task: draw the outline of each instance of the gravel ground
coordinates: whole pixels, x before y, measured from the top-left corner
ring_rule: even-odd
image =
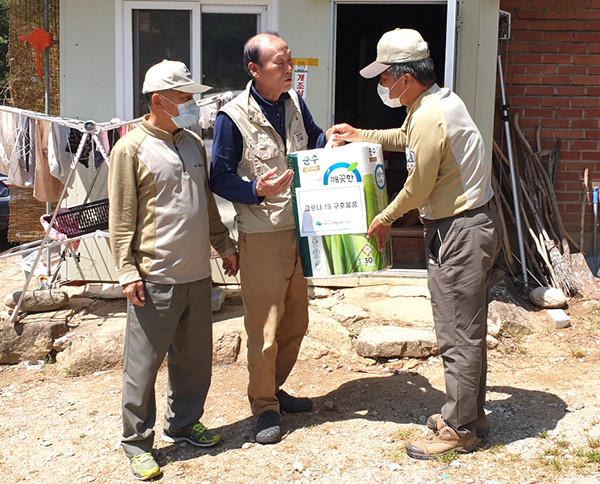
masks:
[[[330,340],[331,348],[340,348],[316,359],[307,351],[298,363],[285,387],[288,392],[314,398],[314,410],[308,414],[282,416],[285,438],[277,445],[265,446],[252,442],[254,420],[249,412],[246,396],[247,372],[243,356],[234,364],[216,367],[202,422],[223,434],[224,443],[208,450],[156,440],[156,456],[165,473],[157,482],[174,483],[421,483],[447,482],[466,483],[600,483],[600,302],[593,297],[572,302],[568,310],[574,326],[556,331],[540,312],[534,315],[537,331],[526,337],[501,339],[498,347],[490,351],[487,408],[492,429],[489,438],[480,441],[477,451],[468,455],[450,455],[430,461],[413,460],[405,454],[405,443],[426,433],[425,422],[428,415],[438,412],[444,400],[441,358],[376,362],[357,357],[352,351],[344,351],[349,342]],[[77,377],[55,364],[46,364],[39,370],[27,369],[21,364],[0,368],[0,482],[114,483],[133,482],[119,443],[120,429],[121,369],[117,367]],[[156,385],[158,416],[164,412],[166,373],[162,368]],[[311,320],[322,319],[324,308],[312,306]],[[367,299],[375,305],[383,299],[382,291]],[[239,318],[239,301],[228,308]],[[354,291],[348,291],[346,300],[351,303]],[[114,315],[124,324],[122,312]],[[160,436],[160,417],[155,429]]]

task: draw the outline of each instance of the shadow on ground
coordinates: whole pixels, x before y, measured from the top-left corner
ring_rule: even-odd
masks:
[[[422,425],[428,415],[438,412],[445,400],[444,394],[431,386],[428,380],[420,375],[408,373],[396,373],[388,376],[366,377],[353,380],[322,396],[313,398],[314,407],[312,412],[307,414],[284,414],[281,419],[282,431],[291,433],[300,428],[338,422],[356,418],[373,421],[410,425]],[[484,448],[505,444],[536,436],[541,432],[553,429],[565,414],[566,403],[553,393],[528,390],[505,386],[493,386],[488,388],[489,397],[486,406],[491,412],[488,416],[491,427],[491,434],[479,444]],[[160,464],[169,461],[182,461],[197,458],[200,453],[214,455],[231,450],[241,448],[243,444],[252,440],[255,418],[250,417],[213,430],[222,434],[225,440],[220,446],[208,449],[182,448],[176,445],[160,448],[157,457]],[[518,425],[512,416],[519,415]]]

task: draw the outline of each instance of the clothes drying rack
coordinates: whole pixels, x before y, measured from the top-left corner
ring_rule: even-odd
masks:
[[[11,324],[19,320],[19,312],[25,293],[31,282],[44,250],[79,240],[92,237],[96,238],[109,237],[109,232],[104,230],[108,225],[108,199],[88,203],[89,195],[96,181],[99,171],[98,169],[87,192],[83,204],[61,212],[60,207],[66,197],[68,188],[72,184],[78,163],[89,139],[108,165],[109,157],[99,137],[101,132],[141,123],[143,117],[128,121],[114,120],[106,122],[96,122],[92,120],[83,121],[78,119],[61,117],[5,106],[0,106],[0,110],[7,111],[34,119],[49,121],[80,131],[82,135],[75,153],[69,167],[68,176],[53,212],[44,216],[48,225],[42,240],[23,244],[8,250],[0,254],[0,259],[3,258],[37,251],[33,267],[27,276],[25,284],[17,302],[8,319]],[[224,104],[234,97],[230,91],[202,99],[196,102],[199,107],[207,107],[215,103]],[[51,231],[58,228],[59,232],[67,234],[66,240],[54,241],[50,238]],[[50,280],[51,285],[55,282],[61,263]],[[93,212],[92,222],[86,221]],[[50,268],[50,258],[48,254],[47,262]],[[210,123],[214,124],[213,118]]]

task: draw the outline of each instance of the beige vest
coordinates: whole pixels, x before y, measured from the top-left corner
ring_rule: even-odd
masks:
[[[238,166],[237,175],[244,180],[253,181],[272,168],[278,167],[277,175],[281,175],[288,167],[286,154],[308,148],[308,136],[304,126],[297,93],[293,89],[289,91],[290,99],[284,101],[285,113],[286,143],[266,119],[257,102],[250,93],[251,81],[244,91],[233,100],[225,105],[222,109],[233,121],[241,132],[243,140],[242,159]],[[261,204],[255,205],[234,203],[237,224],[240,231],[247,233],[255,233],[287,230],[295,228],[291,192],[289,188],[284,193],[266,196]]]

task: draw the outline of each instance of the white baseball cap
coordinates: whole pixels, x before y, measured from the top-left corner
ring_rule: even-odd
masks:
[[[397,29],[385,33],[380,39],[377,45],[377,55],[376,60],[359,71],[362,77],[368,78],[372,78],[380,74],[389,68],[393,64],[411,62],[422,60],[430,56],[428,44],[416,30],[395,28]]]
[[[146,73],[142,89],[142,94],[171,89],[194,94],[203,93],[213,88],[195,82],[192,77],[190,71],[184,63],[179,61],[165,60],[150,67]]]

